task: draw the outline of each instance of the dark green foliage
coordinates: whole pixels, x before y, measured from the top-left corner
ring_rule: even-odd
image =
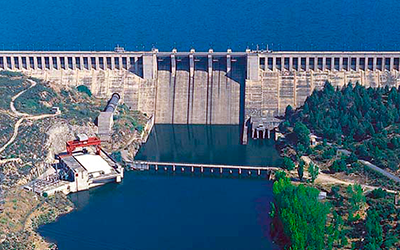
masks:
[[[121,164],[123,163],[123,161],[122,156],[120,151],[115,151],[117,152],[114,152],[110,155],[112,159],[113,159],[117,162]]]
[[[327,220],[327,216],[330,209],[328,205],[319,201],[318,198],[319,191],[315,188],[307,187],[303,185],[296,186],[292,185],[289,179],[283,176],[279,180],[275,181],[273,188],[274,197],[276,208],[276,217],[283,227],[283,233],[287,236],[289,240],[281,243],[286,247],[295,250],[306,249],[313,250],[326,249],[327,240],[325,236]]]
[[[285,110],[285,118],[288,119],[292,116],[294,112],[293,108],[289,105],[288,105]]]
[[[276,172],[275,173],[275,181],[279,181],[281,179],[285,179],[286,177],[286,173],[283,171],[278,171]]]
[[[346,245],[347,245],[346,231],[344,228],[344,221],[342,217],[335,211],[333,211],[333,217],[329,227],[327,229],[327,235],[326,233],[327,241],[327,245],[326,249],[332,249],[334,244],[336,243],[336,245],[340,248]]]
[[[341,158],[342,159],[335,160],[331,166],[329,168],[331,172],[331,173],[342,172],[347,171],[347,165],[345,159]]]
[[[374,209],[370,209],[367,214],[366,223],[366,231],[367,235],[365,241],[366,239],[366,243],[364,249],[373,250],[377,249],[381,249],[381,246],[383,242],[383,230],[381,225],[380,224],[380,218],[378,214]]]
[[[3,98],[0,98],[0,108],[3,109],[9,109],[12,96],[16,95],[16,94],[25,89],[30,85],[26,83],[23,78],[13,79],[15,78],[4,77],[0,77],[0,96]]]
[[[387,196],[387,192],[384,190],[380,188],[376,189],[374,189],[371,193],[371,197],[375,199],[379,199],[384,198]]]
[[[335,207],[339,207],[343,206],[344,197],[339,193],[340,187],[338,186],[333,186],[331,189],[331,195],[333,199],[333,205],[335,205]]]
[[[321,156],[323,160],[329,160],[333,158],[336,154],[337,151],[336,148],[332,147],[328,147],[330,148],[325,149],[322,154]]]
[[[295,165],[293,161],[288,157],[285,157],[284,156],[283,161],[282,167],[287,170],[289,170],[289,171],[294,169],[295,167]]]
[[[303,180],[304,170],[305,163],[302,159],[301,161],[300,159],[297,171],[298,173],[299,179],[302,181]]]
[[[319,167],[311,162],[309,165],[308,171],[311,178],[311,183],[315,183],[314,182],[317,177],[319,173]]]
[[[43,114],[50,113],[52,107],[45,103],[50,103],[53,99],[57,97],[57,93],[50,87],[43,84],[38,84],[34,87],[29,89],[25,92],[18,98],[16,99],[15,103],[16,109],[25,113],[32,114]]]
[[[359,210],[364,205],[366,201],[366,197],[364,196],[362,188],[359,184],[354,184],[356,185],[349,185],[347,189],[348,200],[350,204],[350,213],[353,213]]]
[[[310,146],[310,131],[307,127],[306,125],[301,122],[296,122],[294,128],[294,134],[295,134],[297,139],[297,143],[302,145],[307,148]]]
[[[291,117],[285,118],[295,124],[295,132],[304,130],[301,124],[305,124],[309,128],[315,133],[334,142],[339,145],[341,144],[356,154],[357,158],[361,158],[372,162],[382,168],[389,168],[395,171],[399,168],[400,160],[400,138],[398,129],[400,122],[400,89],[386,87],[384,88],[366,88],[358,84],[349,84],[341,89],[336,90],[327,82],[324,89],[319,91],[314,91],[312,95],[308,97],[302,109],[298,111]],[[329,159],[334,153],[326,151],[322,156],[323,159]],[[337,171],[344,171],[343,166],[335,165],[332,170]],[[305,137],[302,137],[298,140],[305,144]]]
[[[77,89],[79,92],[86,93],[90,98],[92,95],[92,94],[90,90],[87,86],[83,85],[81,85],[77,87]]]
[[[20,72],[8,71],[2,70],[1,72],[0,70],[0,74],[1,76],[12,77],[21,77],[24,75]]]
[[[393,203],[393,195],[381,189],[376,189],[368,196],[373,199],[368,199],[367,202],[369,206],[367,213],[367,217],[365,221],[365,241],[362,242],[362,249],[398,249],[399,245],[399,232],[400,234],[398,219],[400,212]]]

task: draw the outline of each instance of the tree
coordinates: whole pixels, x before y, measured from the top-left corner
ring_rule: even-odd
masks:
[[[381,246],[383,242],[383,230],[381,224],[380,226],[380,221],[381,219],[378,213],[375,209],[369,209],[367,213],[366,224],[366,230],[367,234],[365,240],[366,242],[365,249],[381,249],[380,245]]]
[[[303,179],[304,171],[305,162],[304,161],[300,159],[297,170],[299,178],[302,182]]]
[[[283,162],[283,168],[290,171],[294,169],[295,167],[295,165],[293,161],[288,157],[284,157]]]
[[[341,172],[346,171],[347,170],[347,166],[345,160],[341,158],[342,159],[335,160],[331,166],[329,168],[332,173]]]
[[[311,183],[315,183],[313,182],[316,180],[319,173],[319,167],[311,162],[310,162],[308,170],[309,173],[311,178]]]
[[[363,193],[362,187],[358,184],[354,184],[356,185],[349,185],[347,189],[347,193],[349,197],[348,199],[351,206],[351,211],[354,212],[358,211],[365,203],[366,202],[366,198]]]
[[[286,175],[287,174],[283,171],[276,171],[275,174],[275,181],[280,181],[278,180],[283,179],[287,178]]]
[[[283,229],[283,234],[287,240],[283,242],[285,249],[291,249],[295,250],[306,249],[326,249],[327,239],[326,235],[327,229],[327,216],[330,210],[329,204],[321,202],[318,199],[319,190],[301,185],[296,186],[292,184],[288,178],[284,177],[274,182],[273,191],[275,206],[273,207],[276,210],[274,222],[276,226],[280,225]]]
[[[81,85],[77,87],[77,89],[79,92],[86,93],[90,98],[92,95],[92,94],[90,90],[87,86],[83,85]]]
[[[293,114],[294,112],[292,107],[290,106],[292,105],[288,105],[285,110],[285,118],[286,120],[290,119],[290,118]]]
[[[379,189],[374,189],[371,193],[371,197],[375,199],[385,198],[387,196],[387,192],[381,188],[377,188]]]
[[[310,131],[304,123],[300,122],[296,122],[294,128],[294,132],[297,138],[297,142],[301,144],[307,148],[310,146]]]

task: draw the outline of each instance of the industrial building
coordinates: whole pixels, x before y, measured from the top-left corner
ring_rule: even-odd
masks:
[[[66,143],[67,151],[55,156],[58,162],[55,167],[55,171],[51,174],[38,179],[26,186],[27,189],[42,195],[51,195],[57,192],[62,192],[66,194],[86,190],[111,182],[122,182],[124,169],[109,156],[101,147],[101,140],[96,137],[88,137],[85,135],[78,135],[77,139]]]

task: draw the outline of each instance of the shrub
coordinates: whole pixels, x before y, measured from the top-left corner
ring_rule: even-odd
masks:
[[[90,97],[92,96],[92,94],[90,90],[87,86],[83,85],[81,85],[77,87],[77,89],[78,91],[86,94]]]
[[[384,190],[380,188],[376,189],[374,189],[371,193],[371,197],[375,199],[385,198],[387,194],[388,193]]]

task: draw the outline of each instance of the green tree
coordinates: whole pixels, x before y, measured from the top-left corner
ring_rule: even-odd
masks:
[[[341,172],[346,171],[347,170],[347,166],[345,160],[343,159],[337,159],[339,160],[335,160],[331,166],[329,168],[332,173]]]
[[[367,213],[366,223],[365,224],[366,230],[365,245],[365,249],[381,249],[381,246],[383,242],[383,230],[381,225],[380,224],[381,219],[378,213],[375,209],[369,209]]]
[[[293,161],[288,157],[284,157],[283,160],[283,168],[290,171],[294,169],[295,167],[295,165]]]
[[[276,171],[275,174],[275,181],[280,181],[278,180],[283,179],[287,178],[286,175],[287,174],[283,171]]]
[[[327,216],[330,210],[328,203],[321,203],[318,199],[319,190],[311,187],[307,187],[303,185],[296,186],[291,184],[290,180],[286,177],[274,182],[273,189],[274,198],[276,213],[275,212],[276,220],[273,221],[279,221],[278,225],[283,225],[283,234],[290,239],[286,242],[284,242],[285,248],[294,250],[307,249],[326,249],[327,238],[325,234],[327,231]]]
[[[294,112],[292,107],[290,106],[292,105],[288,105],[285,110],[285,116],[286,120],[290,119],[290,118],[293,114]]]
[[[362,187],[358,184],[354,184],[356,185],[349,185],[347,188],[348,200],[351,206],[351,211],[354,212],[358,211],[365,203],[366,202],[366,198],[363,193]]]
[[[304,123],[300,122],[296,122],[294,128],[294,132],[297,138],[298,143],[302,144],[303,146],[308,147],[310,146],[310,131]]]
[[[81,85],[77,87],[77,89],[79,92],[86,93],[90,98],[92,95],[92,94],[90,90],[87,86],[83,85]]]
[[[300,159],[297,170],[298,174],[300,180],[303,181],[304,169],[305,163],[304,161]]]
[[[308,170],[309,174],[311,178],[311,183],[315,183],[314,182],[317,178],[319,174],[319,167],[311,162],[310,162]]]

